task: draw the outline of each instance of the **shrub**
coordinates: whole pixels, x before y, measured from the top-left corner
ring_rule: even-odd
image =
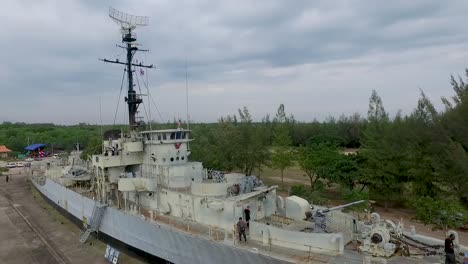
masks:
[[[453,228],[454,229],[459,228],[468,223],[468,215],[464,208],[460,205],[454,201],[435,199],[431,197],[425,196],[413,200],[412,205],[416,212],[416,219],[421,221],[424,225],[433,225],[433,230],[441,229],[445,230],[449,228]]]

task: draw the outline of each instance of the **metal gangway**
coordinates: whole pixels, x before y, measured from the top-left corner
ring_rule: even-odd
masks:
[[[90,221],[89,222],[86,229],[82,234],[80,238],[80,243],[85,243],[92,232],[98,232],[103,217],[107,206],[106,204],[102,204],[98,202],[94,205],[94,206]]]

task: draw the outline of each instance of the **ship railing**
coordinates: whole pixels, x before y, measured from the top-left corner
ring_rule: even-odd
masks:
[[[204,238],[219,243],[225,243],[227,241],[232,241],[229,243],[236,247],[245,247],[246,243],[239,243],[238,238],[238,234],[233,224],[232,230],[227,230],[217,227],[209,225],[205,225],[187,220],[179,220],[169,216],[150,214],[141,209],[140,213],[144,215],[146,220],[154,221],[159,224],[163,224],[168,228],[194,236]],[[261,242],[263,237],[253,234],[248,234],[248,241],[247,246],[254,246],[262,251],[259,252],[267,255],[271,254],[274,248],[281,248],[283,247],[273,246],[279,242],[283,244],[290,244],[291,247],[298,246],[307,246],[311,252],[322,251],[328,251],[328,254],[336,254],[340,252],[336,249],[335,251],[310,245],[306,245],[299,243],[294,243],[289,241],[285,241],[277,238],[273,238],[269,239],[269,243],[266,245]],[[300,253],[304,254],[309,252],[297,251],[296,254]],[[284,249],[288,249],[285,246]]]
[[[223,241],[227,238],[226,236],[227,232],[220,228],[213,226],[209,225],[205,225],[188,220],[181,220],[175,219],[171,217],[160,215],[152,214],[152,215],[148,213],[143,210],[140,210],[147,220],[155,221],[155,222],[163,224],[169,228],[175,230],[184,232],[194,236],[201,237],[214,241]]]
[[[262,236],[257,235],[247,232],[247,242],[239,242],[239,237],[237,232],[233,232],[235,238],[234,241],[234,247],[251,251],[265,255],[275,257],[281,257],[296,261],[301,260],[301,263],[333,263],[332,260],[339,255],[343,259],[356,261],[356,257],[352,258],[343,257],[343,252],[337,249],[326,248],[315,245],[305,243],[288,241],[275,237],[269,238],[267,243],[262,242],[263,238]],[[306,248],[307,251],[291,249],[292,248]],[[278,244],[289,245],[286,247],[278,246]]]
[[[275,242],[280,242],[283,244],[287,244],[295,246],[305,246],[311,249],[312,250],[319,250],[330,253],[326,255],[341,253],[340,252],[339,250],[338,250],[316,246],[317,245],[309,245],[305,243],[298,243],[284,240],[276,238],[269,238],[267,243],[266,244],[261,242],[263,238],[263,237],[258,235],[252,234],[247,234],[247,238],[249,239],[250,237],[250,242],[252,242],[252,244],[256,244],[260,245],[263,249],[270,251],[275,247],[279,248],[279,246],[274,246]],[[236,236],[235,245],[239,245],[241,246],[246,244],[238,241],[238,233],[234,232]]]
[[[255,247],[261,254],[268,255],[277,255],[275,251],[279,250],[292,258],[299,255],[303,258],[307,258],[311,257],[311,253],[318,254],[318,252],[324,256],[336,255],[342,253],[339,249],[323,248],[316,245],[308,245],[300,242],[296,243],[291,241],[282,240],[281,238],[274,237],[268,238],[268,243],[264,243],[261,235],[247,232],[248,243],[238,241],[239,237],[234,224],[230,230],[214,226],[201,224],[187,219],[183,220],[169,216],[156,213],[155,211],[151,211],[140,208],[140,213],[144,216],[147,221],[151,221],[157,224],[161,224],[168,228],[173,230],[209,240],[218,243],[229,244],[235,247],[244,248],[248,251]],[[291,248],[305,248],[309,250],[291,250]],[[279,244],[285,245],[289,246],[279,246]]]
[[[159,214],[155,211],[147,210],[142,207],[139,209],[139,213],[144,216],[146,220],[153,221],[156,223],[164,224],[166,227],[192,235],[215,241],[222,241],[226,239],[226,233],[229,236],[228,232],[221,228],[214,226],[208,225],[204,225],[200,223],[194,222],[188,219],[176,219],[170,216]],[[127,202],[129,206],[135,203],[130,202]]]

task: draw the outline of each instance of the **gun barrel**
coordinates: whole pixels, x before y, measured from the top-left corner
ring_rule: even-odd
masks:
[[[357,201],[342,205],[341,205],[334,207],[328,208],[322,211],[322,213],[327,213],[331,211],[337,210],[348,207],[353,205],[362,203],[368,200],[359,200],[361,201]]]

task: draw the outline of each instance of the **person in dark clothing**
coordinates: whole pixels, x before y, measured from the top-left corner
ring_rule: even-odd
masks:
[[[237,223],[237,230],[239,234],[239,241],[241,241],[241,237],[243,236],[245,241],[246,241],[245,226],[245,222],[243,222],[242,217],[240,217],[238,222]]]
[[[445,264],[454,264],[456,263],[455,258],[454,249],[454,245],[453,240],[455,240],[455,236],[454,234],[450,234],[450,235],[445,241],[445,249],[446,257]]]
[[[6,182],[10,181],[9,180],[9,175],[6,175]]]
[[[248,228],[249,228],[250,214],[250,206],[247,206],[245,210],[244,209],[245,219],[246,223]]]

